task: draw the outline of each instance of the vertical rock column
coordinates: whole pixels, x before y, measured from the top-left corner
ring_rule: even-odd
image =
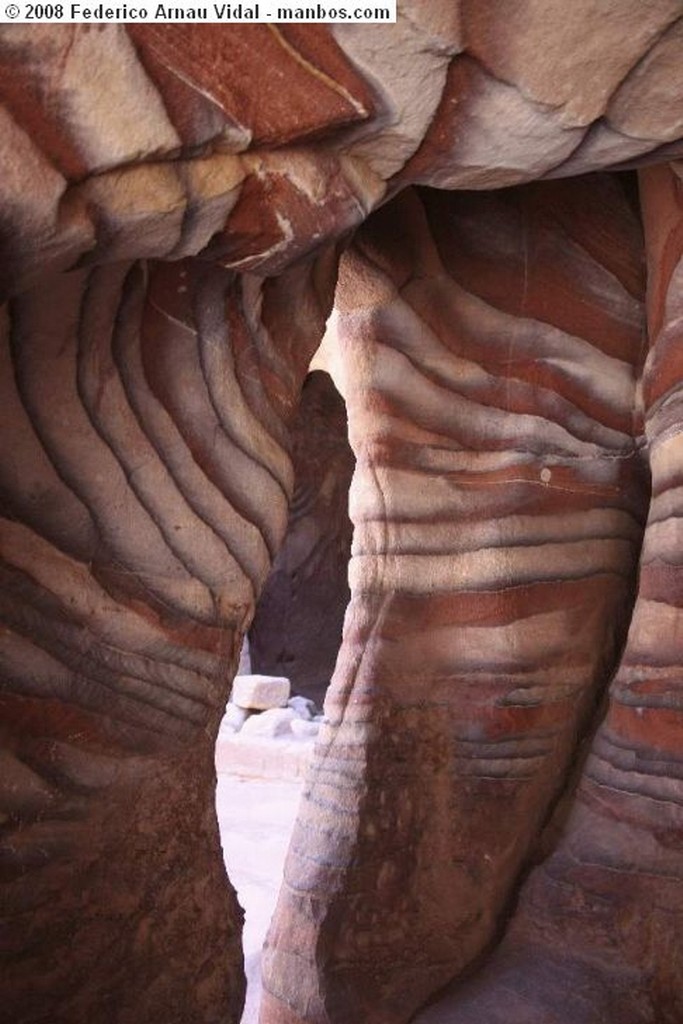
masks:
[[[109,1022],[113,1024],[223,1024],[240,1019],[243,995],[241,912],[225,876],[215,813],[214,741],[247,625],[285,528],[292,479],[288,429],[310,358],[322,335],[334,285],[335,259],[322,258],[272,280],[234,274],[191,259],[172,264],[123,264],[49,278],[2,310],[0,509],[0,721],[0,874],[3,910],[2,1024]]]
[[[592,745],[570,815],[552,855],[529,877],[507,937],[481,974],[419,1020],[425,1024],[446,1019],[453,1024],[532,1024],[551,1019],[561,1024],[594,1024],[606,1020],[629,1024],[676,1024],[683,1019],[683,702],[683,358],[683,189],[679,168],[659,167],[642,172],[641,188],[648,263],[648,324],[651,343],[643,380],[647,445],[652,476],[652,498],[643,544],[637,599],[623,657],[610,691],[609,709]]]
[[[656,167],[642,172],[641,187],[648,267],[648,326],[651,345],[644,372],[645,429],[652,480],[652,496],[643,544],[637,599],[624,656],[610,689],[607,715],[596,735],[570,815],[552,855],[530,877],[521,894],[518,910],[503,944],[483,970],[461,989],[456,988],[418,1020],[423,1024],[480,1024],[534,1024],[543,1019],[569,1024],[597,1024],[606,1020],[629,1024],[676,1024],[683,1019],[683,846],[683,651],[681,609],[683,602],[683,330],[683,190],[680,167]]]
[[[498,195],[410,193],[379,212],[361,229],[343,263],[337,298],[351,441],[358,462],[350,496],[354,536],[350,574],[352,597],[345,621],[343,645],[326,706],[329,723],[317,747],[288,856],[283,888],[266,947],[263,1022],[270,1024],[389,1024],[406,1020],[425,999],[472,961],[495,936],[510,893],[559,794],[620,650],[628,623],[648,485],[634,439],[635,388],[643,344],[643,259],[639,222],[619,182],[604,176],[590,181],[540,185]]]

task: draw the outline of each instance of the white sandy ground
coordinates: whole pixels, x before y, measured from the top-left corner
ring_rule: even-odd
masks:
[[[246,915],[243,939],[247,980],[247,997],[241,1024],[256,1024],[261,991],[260,974],[261,950],[278,895],[286,851],[296,815],[302,784],[301,778],[293,780],[241,778],[235,774],[219,773],[216,797],[217,813],[227,869]]]

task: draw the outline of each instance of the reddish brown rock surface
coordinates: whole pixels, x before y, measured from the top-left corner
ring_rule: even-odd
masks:
[[[681,784],[679,455],[681,176],[672,159],[683,152],[683,43],[680,0],[425,3],[405,0],[396,25],[285,26],[0,25],[0,290],[3,302],[0,483],[2,754],[0,861],[7,920],[0,1017],[9,1024],[211,1024],[239,1019],[242,997],[238,908],[224,878],[213,809],[213,745],[243,632],[284,536],[293,482],[289,428],[332,302],[339,253],[347,246],[339,290],[341,358],[357,472],[350,500],[355,533],[344,644],[266,955],[266,1024],[398,1024],[497,941],[517,895],[519,908],[498,951],[423,1018],[438,1024],[681,1024]],[[545,180],[652,164],[641,176],[646,262],[634,187],[608,173],[565,182]],[[600,724],[601,696],[615,669],[608,711]]]
[[[638,591],[625,648],[610,689],[608,711],[593,740],[569,814],[554,823],[547,841],[553,851],[524,884],[514,919],[500,948],[467,986],[455,988],[443,1002],[418,1017],[421,1024],[476,1024],[484,1019],[492,1024],[536,1024],[537,1020],[583,1024],[617,1021],[627,1024],[676,1024],[683,1019],[683,947],[683,867],[680,843],[683,823],[683,698],[680,677],[679,621],[681,613],[681,392],[680,329],[683,203],[679,178],[671,169],[659,168],[642,174],[643,209],[650,277],[649,327],[650,350],[643,378],[647,448],[652,478],[652,496],[641,556]]]
[[[241,912],[225,876],[213,803],[215,739],[247,620],[284,531],[292,479],[287,423],[329,311],[335,268],[330,262],[292,270],[273,282],[196,264],[120,265],[54,278],[15,300],[3,320],[2,431],[13,440],[3,450],[0,471],[2,729],[1,858],[4,915],[1,1020],[10,1024],[54,1020],[166,1021],[170,1024],[239,1020],[242,1002]],[[292,310],[305,315],[293,325]]]
[[[326,705],[330,723],[317,749],[285,871],[285,883],[265,953],[264,1023],[290,1018],[310,1024],[404,1021],[434,990],[473,961],[491,940],[516,880],[529,857],[615,664],[629,618],[646,500],[646,476],[634,437],[635,388],[643,355],[643,255],[638,220],[619,181],[606,177],[484,196],[425,192],[404,195],[370,219],[343,260],[337,293],[338,335],[345,361],[350,434],[358,465],[350,501],[355,530],[350,575],[352,594],[338,667]]]

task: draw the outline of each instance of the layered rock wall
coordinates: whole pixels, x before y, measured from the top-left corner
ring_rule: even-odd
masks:
[[[677,481],[680,288],[680,176],[683,87],[680,0],[464,1],[449,4],[405,0],[395,26],[0,26],[0,294],[3,300],[0,484],[2,753],[2,870],[10,930],[0,1012],[10,1024],[102,1019],[120,1024],[237,1021],[242,999],[238,907],[225,883],[213,809],[213,743],[243,634],[284,533],[293,483],[288,427],[332,301],[338,251],[375,210],[345,259],[340,288],[342,353],[354,452],[352,592],[341,655],[267,950],[264,1022],[282,1024],[403,1022],[433,990],[469,966],[494,939],[530,861],[545,859],[521,893],[519,918],[489,969],[440,1008],[451,1022],[578,1023],[679,1024],[681,875]],[[539,184],[535,180],[655,164],[643,177],[650,352],[645,365],[644,265],[637,204],[612,176]],[[618,666],[607,713],[574,794],[608,678]],[[637,575],[652,472],[653,496]]]
[[[404,194],[369,220],[342,261],[337,297],[339,343],[344,353],[351,442],[358,462],[350,496],[354,535],[350,577],[352,593],[337,670],[325,705],[330,722],[318,746],[287,861],[284,887],[264,955],[266,991],[262,1021],[316,1024],[403,1021],[448,979],[467,967],[492,940],[519,873],[532,854],[545,818],[563,792],[569,767],[593,719],[625,638],[633,596],[649,484],[638,438],[636,387],[644,355],[644,249],[637,215],[618,179],[605,176],[490,195],[415,192]]]
[[[289,272],[274,282],[193,263],[116,265],[47,279],[6,307],[2,321],[1,430],[8,439],[0,458],[0,526],[2,718],[2,864],[6,926],[0,1019],[8,1024],[50,1020],[164,1021],[168,1024],[239,1019],[243,997],[241,911],[226,879],[213,802],[215,738],[254,602],[284,533],[293,478],[287,425],[329,311],[336,268],[333,257]]]
[[[683,818],[683,710],[680,667],[681,563],[681,275],[683,196],[678,169],[661,167],[642,173],[641,186],[648,264],[648,325],[650,346],[643,377],[647,456],[652,475],[652,494],[641,556],[637,595],[625,648],[610,689],[607,713],[594,737],[568,819],[552,823],[551,854],[531,875],[521,892],[518,910],[502,944],[480,974],[464,987],[455,987],[442,1003],[417,1018],[421,1024],[478,1024],[483,1018],[493,1024],[534,1024],[542,1018],[591,1024],[600,1019],[635,1024],[675,1024],[683,1018],[681,929],[683,924],[683,868],[680,841]]]

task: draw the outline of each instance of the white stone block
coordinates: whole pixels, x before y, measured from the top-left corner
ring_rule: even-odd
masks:
[[[237,675],[234,680],[231,698],[232,703],[245,710],[266,710],[285,707],[290,696],[290,683],[287,678],[261,675]]]
[[[290,726],[292,733],[299,738],[308,738],[317,736],[320,728],[320,724],[313,720],[305,720],[300,718],[296,718],[291,721]]]
[[[247,740],[252,737],[273,738],[285,735],[291,735],[291,725],[293,721],[297,721],[295,711],[290,708],[274,708],[252,716],[246,721],[239,734],[240,740]]]
[[[318,709],[313,701],[300,695],[296,695],[287,700],[287,706],[294,709],[300,719],[311,720],[316,714]]]

